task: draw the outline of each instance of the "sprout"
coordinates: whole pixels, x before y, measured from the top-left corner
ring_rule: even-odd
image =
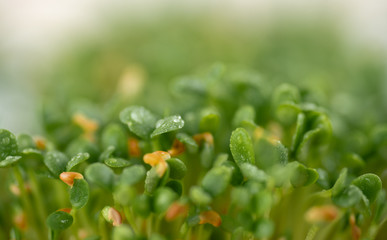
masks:
[[[104,217],[106,221],[110,223],[114,226],[118,226],[122,224],[122,219],[121,215],[115,208],[108,206],[107,206],[103,208],[101,212],[103,217]]]
[[[186,204],[182,204],[178,202],[173,202],[169,207],[166,213],[165,218],[168,222],[175,220],[176,218],[183,217],[183,218],[187,216],[189,208],[188,207]]]
[[[199,224],[205,224],[207,223],[213,225],[214,227],[218,227],[221,225],[222,221],[222,220],[219,214],[216,212],[212,210],[208,211],[205,211],[200,213],[199,217],[200,219]]]
[[[62,172],[59,177],[63,182],[72,187],[74,183],[74,179],[83,179],[83,175],[77,172]]]

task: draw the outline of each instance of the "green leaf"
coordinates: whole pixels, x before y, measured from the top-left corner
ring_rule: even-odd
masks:
[[[297,117],[296,131],[295,132],[293,136],[292,141],[291,149],[292,153],[298,152],[297,151],[297,150],[302,140],[303,136],[306,126],[306,118],[304,113],[299,113]]]
[[[171,189],[177,194],[179,195],[177,196],[181,196],[183,192],[183,187],[181,182],[176,180],[172,180],[168,182],[167,182],[165,186]]]
[[[176,158],[171,158],[167,160],[166,161],[170,170],[170,178],[175,179],[181,179],[185,176],[187,169],[186,165],[180,160]]]
[[[211,168],[213,164],[214,158],[214,146],[206,142],[204,142],[202,149],[200,153],[200,162],[203,167],[207,169]]]
[[[274,230],[274,224],[271,220],[267,219],[259,219],[255,224],[254,236],[261,239],[262,238],[268,238],[273,234]]]
[[[128,167],[124,169],[120,177],[120,180],[121,184],[132,185],[137,183],[142,180],[145,176],[146,172],[146,169],[141,165],[133,165],[135,166]]]
[[[184,124],[184,120],[180,117],[182,116],[175,115],[174,116],[170,116],[163,119],[158,120],[156,124],[156,129],[152,132],[151,136],[152,138],[158,135],[169,132],[177,130],[183,128]]]
[[[74,183],[69,193],[70,195],[70,202],[73,207],[77,209],[79,209],[86,205],[87,201],[88,203],[89,195],[89,186],[87,182],[83,179],[74,179]]]
[[[216,196],[220,194],[224,191],[225,191],[229,184],[231,179],[232,170],[231,169],[226,167],[227,166],[218,166],[220,167],[215,167],[210,170],[204,177],[202,181],[202,188],[213,196]]]
[[[240,184],[243,180],[243,176],[242,173],[239,168],[234,162],[230,161],[225,161],[225,162],[221,164],[231,170],[231,184],[235,186]]]
[[[250,202],[252,196],[251,195],[248,190],[244,187],[235,187],[237,188],[233,188],[231,194],[231,200],[233,204],[241,208],[247,208]]]
[[[233,157],[235,161],[238,166],[242,165],[244,163],[249,163],[254,164],[255,162],[255,157],[254,150],[251,138],[250,137],[246,130],[242,128],[237,128],[237,129],[233,131],[230,140],[230,149]]]
[[[290,180],[292,185],[295,187],[302,187],[310,185],[316,182],[319,176],[317,171],[314,169],[305,167],[304,165],[297,162],[292,162],[292,164],[295,167],[291,166],[289,166],[293,168],[293,172]]]
[[[120,113],[120,120],[125,124],[127,124],[131,132],[144,139],[149,139],[149,137],[153,130],[157,120],[156,118],[150,111],[143,107],[137,106],[133,106],[125,109]]]
[[[241,107],[236,111],[236,112],[232,121],[232,125],[234,128],[239,127],[241,126],[242,122],[249,122],[254,123],[254,121],[256,113],[254,108],[250,105],[246,105]]]
[[[106,165],[112,168],[120,168],[129,166],[132,164],[128,160],[120,158],[107,158],[109,159],[105,159],[104,162]]]
[[[355,206],[361,199],[363,194],[359,188],[353,185],[349,185],[349,186],[345,188],[339,193],[334,195],[332,193],[332,201],[338,206],[346,208]]]
[[[114,227],[112,233],[112,239],[117,240],[135,240],[137,239],[130,226],[125,224],[121,224],[121,225]]]
[[[50,228],[55,231],[59,230],[63,230],[68,228],[72,225],[73,221],[73,217],[68,213],[63,211],[56,211],[48,216],[46,223],[48,226]]]
[[[108,167],[104,164],[100,163],[93,163],[86,168],[85,173],[86,179],[92,183],[93,183],[101,187],[111,191],[113,187],[114,181],[114,172]]]
[[[12,133],[7,130],[3,129],[0,129],[0,161],[5,159],[9,156],[12,156],[17,154],[18,152],[18,147],[17,142],[15,137]]]
[[[92,162],[97,161],[99,156],[100,152],[96,144],[86,139],[81,137],[74,140],[69,144],[65,151],[68,157],[69,156],[75,156],[79,153],[88,153],[90,154],[89,161]]]
[[[335,196],[339,194],[345,189],[348,184],[347,183],[347,174],[348,170],[345,168],[343,169],[342,169],[339,176],[331,190],[332,192],[332,196]]]
[[[107,159],[110,158],[115,150],[115,147],[114,146],[110,146],[108,147],[103,151],[99,157],[99,161],[102,162]]]
[[[242,173],[245,178],[250,180],[254,180],[260,182],[264,182],[267,180],[267,176],[265,172],[259,169],[254,165],[248,163],[244,163],[239,166]]]
[[[190,198],[193,203],[200,206],[205,206],[209,204],[212,200],[212,199],[211,195],[198,186],[194,186],[190,188],[189,195]]]
[[[21,151],[23,158],[28,159],[32,159],[43,160],[44,157],[43,156],[41,151],[36,149],[31,148],[27,148]]]
[[[0,161],[0,168],[3,168],[10,167],[16,164],[21,158],[21,156],[9,156],[4,159],[6,160]]]
[[[208,108],[210,109],[205,109],[201,111],[201,118],[199,126],[201,132],[214,132],[218,129],[220,120],[220,116],[218,112],[214,109]]]
[[[135,199],[132,208],[133,206],[133,209],[134,213],[144,218],[148,217],[151,212],[151,197],[147,195],[143,194],[141,195],[140,195]]]
[[[147,172],[145,182],[145,189],[146,193],[152,194],[156,189],[160,182],[161,178],[158,174],[156,168],[157,167],[153,167]]]
[[[68,172],[76,166],[85,161],[88,159],[89,159],[90,155],[89,153],[78,153],[76,156],[72,157],[70,161],[67,163],[66,170]]]
[[[137,195],[137,192],[135,188],[129,185],[119,185],[114,191],[114,201],[123,206],[128,206],[132,205],[133,202]]]
[[[125,131],[120,125],[113,123],[114,124],[110,124],[106,127],[104,129],[101,136],[101,143],[102,149],[106,149],[110,146],[114,146],[115,148],[115,154],[118,156],[123,157],[127,156],[128,152],[127,143],[127,135],[126,137]]]
[[[176,200],[177,200],[178,196],[174,191],[169,188],[163,187],[164,188],[160,188],[155,192],[154,196],[153,205],[153,209],[154,209],[156,213],[161,213],[165,212],[172,203]]]
[[[50,171],[55,177],[59,177],[59,176],[61,173],[66,171],[66,167],[68,163],[68,158],[64,153],[57,151],[51,151],[47,153],[44,158],[44,163]]]
[[[36,145],[33,139],[30,135],[24,134],[19,134],[17,138],[17,142],[19,149],[19,151],[22,151],[26,149],[32,149],[36,148]]]
[[[196,151],[198,148],[198,146],[196,142],[192,137],[185,133],[177,133],[176,136],[176,138],[186,146],[194,151]]]
[[[360,176],[352,181],[352,184],[358,187],[367,198],[371,204],[372,203],[373,203],[382,187],[382,183],[380,179],[377,175],[371,173],[367,173]]]

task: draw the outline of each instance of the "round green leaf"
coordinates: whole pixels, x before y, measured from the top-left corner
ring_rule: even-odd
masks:
[[[143,194],[144,195],[140,195],[135,199],[132,208],[133,206],[133,211],[140,216],[145,218],[148,217],[151,211],[151,197],[147,195]]]
[[[185,133],[177,133],[176,136],[176,138],[186,146],[189,148],[190,148],[195,151],[198,149],[198,146],[196,142],[192,137]]]
[[[73,222],[73,218],[69,213],[62,211],[58,211],[49,215],[46,221],[47,226],[53,230],[62,230],[66,229],[71,226]]]
[[[66,170],[68,173],[72,169],[77,165],[87,160],[90,156],[90,154],[88,153],[78,153],[76,156],[72,157],[70,161],[67,163]]]
[[[349,185],[349,186],[343,189],[339,194],[333,195],[332,196],[332,201],[338,206],[346,208],[355,206],[361,199],[363,194],[359,188],[353,185]]]
[[[127,146],[127,137],[125,133],[125,131],[120,125],[113,123],[104,128],[104,129],[101,136],[101,143],[102,149],[106,149],[110,146],[115,146],[115,154],[118,156],[123,157],[127,156],[128,149]]]
[[[12,133],[7,130],[3,129],[0,129],[0,161],[5,159],[9,156],[12,156],[17,154],[18,152],[18,147],[17,142],[15,137]]]
[[[121,184],[132,185],[137,183],[144,178],[146,173],[146,169],[141,165],[136,165],[129,167],[125,168],[120,176],[120,180]]]
[[[165,212],[168,208],[178,197],[178,196],[174,191],[169,188],[163,187],[164,188],[159,188],[155,193],[153,201],[153,209],[154,209],[156,213],[161,213]]]
[[[70,202],[73,207],[77,209],[81,208],[87,204],[89,197],[89,187],[87,182],[83,179],[74,179],[74,183],[71,189],[70,190]]]
[[[7,156],[5,160],[1,161],[0,162],[0,168],[10,167],[12,166],[16,163],[21,159],[21,156]]]
[[[156,129],[152,132],[151,136],[152,138],[158,135],[162,135],[161,134],[173,131],[183,128],[184,124],[184,120],[180,117],[182,116],[175,115],[174,116],[170,116],[163,119],[158,120],[156,124]]]
[[[75,156],[79,153],[88,153],[90,154],[89,161],[93,162],[98,160],[98,155],[99,157],[100,152],[96,144],[86,139],[81,137],[74,140],[70,143],[66,149],[66,154],[69,156]]]
[[[173,190],[174,192],[178,194],[178,196],[181,196],[183,192],[183,187],[181,182],[180,181],[172,180],[168,182],[167,182],[165,186]]]
[[[136,238],[131,227],[125,224],[122,224],[113,228],[112,237],[113,235],[112,239],[117,240],[136,240]]]
[[[273,234],[274,230],[274,224],[271,220],[265,219],[261,219],[257,221],[254,228],[255,228],[254,233],[255,237],[260,238],[267,238],[271,236]]]
[[[24,134],[19,134],[17,138],[17,142],[19,149],[19,151],[22,151],[26,149],[32,149],[36,148],[36,145],[33,139],[30,135]]]
[[[120,119],[122,123],[128,124],[128,126],[131,132],[144,139],[148,139],[151,133],[154,129],[154,127],[156,123],[156,118],[150,111],[143,107],[137,106],[133,106],[125,109],[120,113]]]
[[[254,123],[254,121],[256,113],[254,108],[250,105],[246,105],[241,107],[240,107],[235,114],[233,119],[232,122],[232,126],[236,128],[241,126],[242,122],[249,122]]]
[[[205,206],[209,204],[212,200],[212,198],[210,194],[205,191],[200,187],[196,186],[190,188],[189,196],[192,202],[197,205],[201,206]]]
[[[366,173],[368,174],[364,174],[353,180],[352,184],[358,187],[367,198],[371,204],[372,203],[373,203],[382,187],[382,183],[380,179],[377,175],[370,173]]]
[[[112,190],[114,181],[114,173],[111,168],[107,167],[105,164],[99,163],[93,163],[86,168],[85,173],[87,180],[99,186],[109,190]]]
[[[264,182],[267,180],[267,176],[265,172],[259,169],[254,165],[247,163],[241,163],[243,164],[239,165],[241,171],[243,175],[246,179],[253,180],[260,182]]]
[[[103,151],[99,157],[99,161],[102,162],[107,159],[110,158],[115,150],[115,147],[114,146],[110,146],[108,147]]]
[[[210,108],[211,109],[206,109],[201,112],[201,118],[199,126],[201,132],[212,132],[216,131],[219,126],[220,118],[220,117],[219,113],[215,110]]]
[[[294,187],[302,187],[310,185],[316,182],[319,176],[317,171],[314,169],[305,167],[303,164],[299,164],[299,163],[294,162],[292,163],[296,163],[296,165],[293,171],[292,175],[290,179],[291,183]]]
[[[166,161],[170,170],[170,178],[175,179],[181,179],[185,176],[187,169],[186,165],[180,160],[176,158],[171,158],[167,160]]]
[[[120,168],[130,166],[131,164],[128,160],[120,158],[107,158],[109,159],[105,159],[104,162],[106,165],[112,168]]]
[[[218,166],[220,167],[215,167],[210,170],[205,176],[202,181],[202,188],[213,196],[216,196],[222,193],[226,189],[229,184],[231,179],[232,171],[231,169],[225,166]]]
[[[212,167],[214,159],[214,146],[210,144],[205,142],[203,145],[202,149],[200,153],[200,161],[202,166],[207,169]]]
[[[245,129],[241,128],[237,128],[237,129],[233,131],[230,140],[230,149],[233,157],[238,166],[239,166],[244,163],[250,163],[254,164],[255,162],[255,156],[252,141],[248,133]]]
[[[44,157],[44,162],[47,167],[50,171],[55,177],[59,177],[59,176],[61,173],[66,171],[66,168],[69,160],[67,156],[63,153],[58,151],[49,151]]]

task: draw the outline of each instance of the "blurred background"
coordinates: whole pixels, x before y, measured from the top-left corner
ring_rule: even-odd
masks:
[[[222,62],[229,68],[253,70],[265,81],[275,83],[288,82],[315,92],[315,101],[349,119],[354,124],[369,125],[386,122],[387,96],[386,62],[387,42],[387,2],[382,0],[365,1],[355,0],[329,1],[285,0],[266,1],[256,0],[195,1],[157,0],[129,1],[115,0],[105,1],[87,0],[81,1],[16,0],[0,2],[0,128],[5,128],[17,133],[44,134],[40,123],[42,105],[56,103],[50,107],[59,108],[70,99],[74,101],[91,101],[98,105],[119,96],[125,96],[126,103],[140,103],[154,109],[173,107],[169,83],[179,76],[201,71],[216,62]],[[341,125],[333,120],[334,127]]]

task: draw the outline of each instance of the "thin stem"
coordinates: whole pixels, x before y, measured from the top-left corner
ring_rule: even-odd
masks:
[[[77,216],[77,209],[73,208],[71,211],[71,213],[73,217],[74,223],[73,221],[72,228],[71,227],[72,231],[72,232],[76,240],[79,240],[80,239],[78,235],[78,230],[79,228]]]
[[[101,235],[103,240],[107,240],[109,239],[106,227],[105,220],[102,215],[102,212],[99,216],[98,223],[100,232],[100,236]]]
[[[125,216],[128,221],[128,222],[130,225],[135,234],[138,235],[139,233],[139,232],[137,228],[136,224],[133,218],[129,207],[127,206],[125,206],[123,207]]]
[[[148,217],[147,222],[147,236],[150,237],[153,231],[153,217],[154,219],[153,213]]]
[[[24,182],[21,171],[20,172],[19,166],[14,166],[16,167],[13,167],[15,177],[18,183],[20,189],[21,195],[21,200],[24,206],[26,213],[27,218],[29,223],[34,227],[31,228],[35,229],[35,232],[39,235],[41,239],[47,239],[45,234],[43,232],[37,231],[36,220],[35,222],[33,209],[29,200],[28,194],[27,194]]]
[[[45,210],[44,203],[41,193],[38,181],[37,180],[36,175],[32,170],[28,170],[27,173],[29,177],[30,180],[32,193],[35,200],[36,209],[40,220],[40,224],[42,228],[43,234],[46,235],[47,233],[47,229],[45,224],[45,220],[47,215]]]
[[[306,237],[305,240],[312,240],[314,239],[319,228],[317,225],[313,225],[308,232]]]

